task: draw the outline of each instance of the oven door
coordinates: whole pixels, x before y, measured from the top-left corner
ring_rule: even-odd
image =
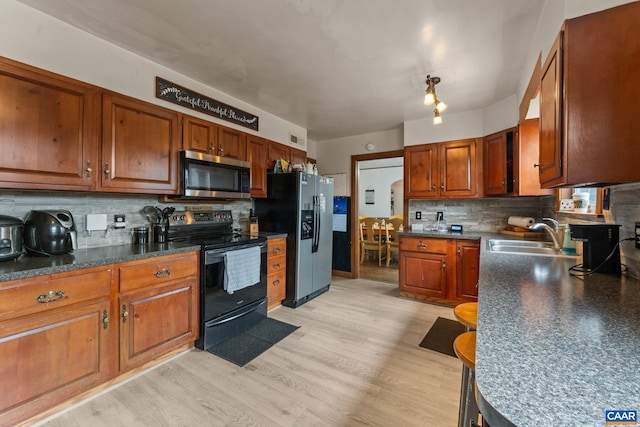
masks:
[[[200,338],[196,343],[197,347],[204,350],[253,326],[266,317],[267,297],[267,246],[264,242],[260,244],[261,252],[260,281],[254,285],[234,291],[231,295],[224,290],[224,271],[225,267],[224,254],[230,251],[255,246],[255,244],[235,246],[231,248],[202,251],[202,262],[200,294],[201,300],[200,306],[201,320]]]

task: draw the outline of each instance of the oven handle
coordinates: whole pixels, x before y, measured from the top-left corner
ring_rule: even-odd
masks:
[[[222,262],[224,258],[224,254],[233,250],[236,250],[259,246],[261,250],[261,254],[267,252],[267,245],[266,241],[257,245],[255,244],[251,244],[235,246],[231,249],[227,248],[214,249],[210,250],[204,252],[205,265],[209,265],[214,264],[218,262]]]
[[[211,328],[225,323],[239,318],[249,314],[257,309],[262,305],[266,304],[267,300],[266,298],[262,298],[262,299],[254,302],[244,307],[237,313],[229,317],[221,319],[214,319],[209,321],[205,323],[205,328]]]

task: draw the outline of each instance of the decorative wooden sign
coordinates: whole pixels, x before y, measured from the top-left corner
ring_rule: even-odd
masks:
[[[185,88],[156,76],[156,97],[191,109],[223,119],[254,130],[258,132],[258,126],[259,118],[256,116]]]

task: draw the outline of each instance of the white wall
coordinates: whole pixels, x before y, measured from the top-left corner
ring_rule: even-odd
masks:
[[[351,185],[351,156],[366,153],[375,153],[399,150],[403,150],[403,133],[401,128],[336,139],[323,141],[317,143],[317,155],[318,167],[320,175],[344,173],[347,173],[347,188],[350,193]],[[368,151],[365,146],[369,143],[373,143],[375,147],[373,151]]]
[[[0,55],[12,59],[105,88],[178,111],[250,133],[256,134],[278,142],[288,144],[290,132],[306,140],[308,134],[306,129],[284,120],[205,85],[87,33],[13,0],[1,0],[0,8]],[[155,76],[160,76],[183,86],[259,116],[259,132],[155,98]]]
[[[403,179],[403,166],[392,167],[369,169],[360,170],[359,177],[358,214],[372,217],[387,218],[391,216],[391,190],[393,183]],[[365,190],[374,189],[374,204],[366,204],[365,195]],[[394,203],[398,203],[397,195]],[[400,199],[400,206],[402,206],[402,199]]]
[[[447,141],[458,139],[474,138],[483,136],[483,110],[475,110],[468,112],[443,115],[443,123],[438,125],[433,125],[433,117],[417,120],[404,122],[404,146],[408,146]]]

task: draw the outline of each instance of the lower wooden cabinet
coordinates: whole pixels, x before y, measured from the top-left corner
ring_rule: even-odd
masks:
[[[42,412],[64,401],[109,379],[113,374],[111,360],[118,350],[113,341],[114,327],[111,323],[112,313],[109,297],[112,281],[112,265],[40,277],[0,283],[3,316],[0,325],[0,379],[3,391],[0,395],[0,425],[12,425]]]
[[[140,366],[184,345],[192,344],[198,337],[198,268],[199,252],[192,252],[163,256],[0,283],[0,383],[4,392],[0,393],[0,425],[13,425],[42,414],[51,408],[116,377],[127,370]]]
[[[399,283],[401,295],[406,297],[454,305],[460,301],[477,301],[477,289],[480,246],[478,241],[422,237],[400,236],[399,275]]]
[[[268,240],[267,269],[267,289],[268,309],[279,306],[286,296],[286,238],[277,238]]]

